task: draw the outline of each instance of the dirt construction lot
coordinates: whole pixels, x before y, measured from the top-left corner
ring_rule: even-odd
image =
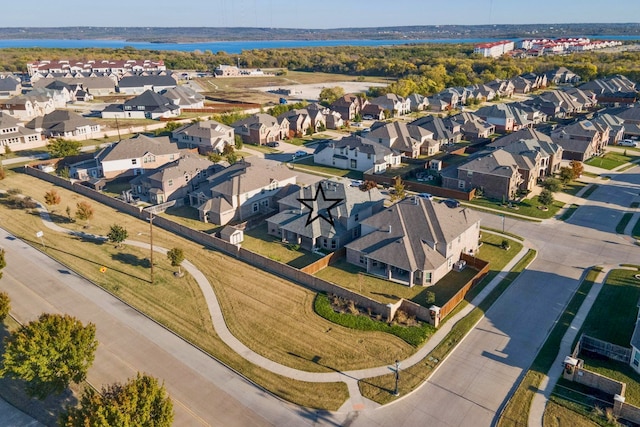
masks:
[[[255,89],[267,92],[273,91],[279,89],[287,89],[292,91],[291,95],[287,96],[288,99],[295,100],[317,101],[320,93],[324,88],[338,86],[343,88],[345,93],[366,92],[371,87],[376,87],[387,86],[383,83],[367,82],[331,82],[329,83],[299,84],[280,86],[270,86],[256,87]]]

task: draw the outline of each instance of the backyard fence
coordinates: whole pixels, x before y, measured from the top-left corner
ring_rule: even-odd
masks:
[[[614,344],[583,334],[579,340],[578,349],[578,353],[584,351],[593,353],[604,356],[610,359],[621,362],[626,364],[630,363],[632,351],[630,348],[624,347]]]
[[[466,254],[462,254],[461,259],[467,262],[467,265],[477,269],[478,273],[468,282],[446,303],[440,308],[440,318],[443,319],[454,310],[457,305],[464,299],[471,288],[481,281],[485,277],[489,270],[489,263],[476,257],[471,256]]]

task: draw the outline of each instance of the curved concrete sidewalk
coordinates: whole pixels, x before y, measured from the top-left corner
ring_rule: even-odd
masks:
[[[358,380],[385,375],[391,371],[389,365],[359,370],[339,372],[320,373],[303,371],[285,366],[259,355],[239,341],[228,329],[220,306],[211,285],[203,273],[186,259],[182,264],[185,270],[194,277],[205,299],[215,331],[226,344],[245,359],[262,368],[286,377],[307,382],[345,382],[348,387],[350,397],[339,412],[377,408],[380,405],[363,397],[360,393],[358,385]],[[524,256],[531,247],[528,243],[524,241],[524,247],[482,291],[472,302],[449,319],[436,332],[422,347],[406,360],[401,361],[404,368],[410,367],[423,360],[446,336],[457,322],[468,314],[491,292],[506,275],[509,270]],[[45,226],[53,231],[75,235],[102,241],[106,241],[107,237],[69,230],[54,223],[45,207],[39,204],[38,208],[42,219]],[[131,240],[125,240],[125,244],[146,249],[151,248],[148,243]],[[166,255],[168,249],[154,245],[153,250]],[[438,364],[443,365],[444,360]]]

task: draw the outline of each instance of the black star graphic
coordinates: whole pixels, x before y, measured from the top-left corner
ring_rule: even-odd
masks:
[[[305,206],[310,209],[309,213],[307,217],[306,226],[318,219],[321,218],[328,222],[330,225],[334,226],[334,219],[330,211],[333,208],[344,201],[344,199],[336,198],[327,198],[325,195],[324,189],[321,183],[318,183],[316,192],[314,198],[310,199],[298,198],[297,200]],[[318,202],[319,198],[321,194],[321,200],[319,201],[326,205],[328,201],[333,203],[325,207],[318,206],[317,211],[315,216],[313,216],[315,208],[314,207],[314,202]],[[327,213],[323,213],[324,209]]]

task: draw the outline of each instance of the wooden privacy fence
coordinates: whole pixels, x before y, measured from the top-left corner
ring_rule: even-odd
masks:
[[[489,263],[476,257],[471,256],[463,253],[461,259],[478,270],[478,273],[468,282],[446,303],[440,308],[440,319],[444,319],[465,297],[469,290],[483,279],[489,271]]]

